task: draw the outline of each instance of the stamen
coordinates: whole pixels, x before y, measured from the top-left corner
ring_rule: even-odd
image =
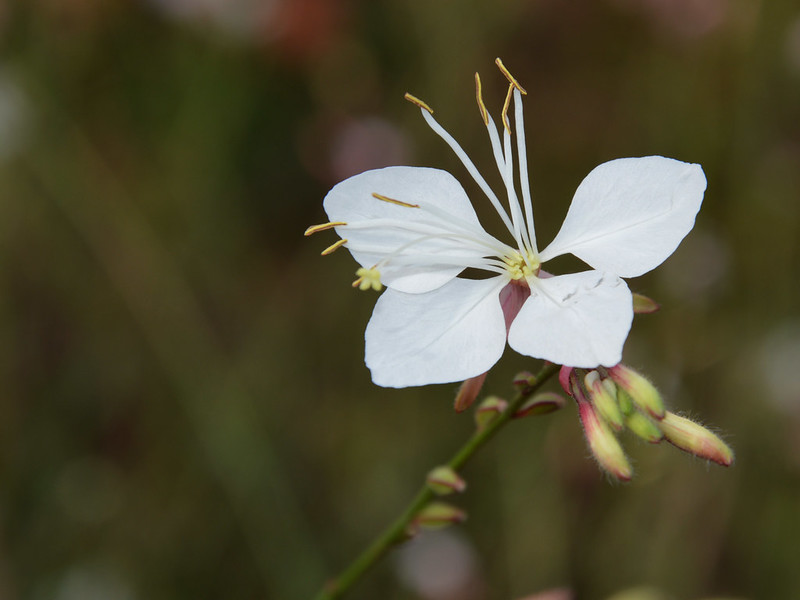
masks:
[[[416,204],[407,203],[399,200],[393,199],[383,195],[376,193],[372,193],[373,197],[379,200],[390,203],[409,208],[420,208],[420,206]]]
[[[338,226],[345,226],[348,224],[345,222],[331,222],[323,224],[308,227],[304,233],[304,236],[309,236],[319,232],[331,229]]]
[[[341,239],[336,242],[321,252],[321,255],[324,256],[331,254],[349,241],[346,239]]]
[[[496,196],[480,173],[461,147],[449,133],[436,121],[432,115],[422,112],[422,116],[437,135],[438,135],[448,144],[490,201],[508,230],[513,236],[513,226],[508,216]]]
[[[522,192],[524,203],[528,234],[532,249],[535,255],[538,255],[538,250],[534,226],[534,222],[526,153],[526,146],[521,95],[518,90],[514,93],[516,137],[517,143],[519,169],[520,185]]]
[[[508,111],[510,104],[512,93],[515,88],[513,82],[509,87],[502,111],[502,120],[505,131],[509,134],[511,134],[510,123],[508,116]]]
[[[495,63],[501,71],[513,86],[519,90],[523,95],[527,95],[527,92],[511,74],[502,62],[500,58],[496,58]]]
[[[488,113],[484,104],[482,97],[482,91],[480,78],[478,73],[476,71],[475,75],[476,91],[476,96],[478,105],[484,124],[488,126],[489,122],[489,118]]]
[[[427,111],[428,113],[433,114],[434,111],[423,101],[414,96],[407,92],[404,96],[406,100]]]

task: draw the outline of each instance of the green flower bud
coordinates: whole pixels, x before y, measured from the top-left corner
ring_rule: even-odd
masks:
[[[416,516],[413,521],[413,529],[419,527],[425,529],[437,529],[460,523],[465,521],[467,516],[464,510],[443,502],[432,502],[422,509]]]
[[[636,410],[633,404],[633,401],[628,393],[624,389],[617,387],[617,398],[620,409],[623,414],[627,416],[631,414]],[[613,380],[611,383],[613,384]]]
[[[608,370],[609,374],[616,384],[628,394],[636,406],[646,413],[659,420],[664,417],[665,411],[662,399],[660,394],[650,381],[632,369],[622,364],[618,365]]]
[[[507,407],[507,402],[496,396],[489,396],[480,403],[475,413],[475,419],[478,429],[482,429],[489,425],[492,421],[505,411]]]
[[[699,424],[673,413],[667,412],[664,418],[659,423],[666,439],[680,449],[695,455],[715,462],[724,466],[730,466],[734,459],[734,454],[731,448],[716,435],[706,428]]]
[[[591,451],[601,467],[610,474],[620,480],[629,481],[633,473],[632,468],[613,431],[597,413],[590,403],[580,400],[578,404],[579,413],[584,429],[585,436]]]
[[[656,422],[638,410],[635,410],[625,417],[625,423],[627,428],[640,438],[650,443],[658,443],[664,439],[664,434],[659,426],[661,421]]]
[[[619,432],[623,427],[624,420],[616,398],[616,387],[612,385],[603,385],[606,383],[601,380],[597,371],[593,370],[588,372],[584,378],[584,383],[589,394],[589,398],[601,417],[614,429]]]
[[[660,305],[649,297],[637,293],[633,293],[633,312],[636,314],[648,314],[656,312],[660,309]]]
[[[536,416],[548,414],[560,409],[565,405],[566,401],[563,397],[556,393],[552,392],[543,392],[534,396],[525,402],[514,414],[512,418],[520,418],[528,416]]]
[[[427,476],[426,481],[429,488],[436,494],[440,496],[447,495],[455,492],[462,493],[466,488],[466,483],[450,466],[441,466],[433,469]]]
[[[536,382],[536,377],[531,373],[527,371],[524,371],[519,373],[514,377],[513,384],[518,391],[523,394],[527,393],[530,389]]]

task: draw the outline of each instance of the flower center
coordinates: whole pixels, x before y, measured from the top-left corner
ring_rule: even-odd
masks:
[[[540,270],[541,264],[539,260],[532,252],[528,252],[526,257],[516,251],[511,254],[506,256],[502,260],[507,266],[506,270],[513,280],[518,280],[532,276],[537,276]]]

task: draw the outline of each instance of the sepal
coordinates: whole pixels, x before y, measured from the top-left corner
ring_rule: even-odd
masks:
[[[477,397],[481,390],[488,372],[482,374],[465,380],[460,386],[454,402],[454,410],[459,413],[464,411],[471,406]]]

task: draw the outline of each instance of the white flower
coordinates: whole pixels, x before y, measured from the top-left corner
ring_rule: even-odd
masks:
[[[461,381],[490,370],[503,353],[506,341],[518,353],[564,365],[587,368],[617,365],[632,322],[632,296],[622,277],[637,277],[663,263],[692,228],[707,184],[701,166],[658,156],[616,159],[598,166],[580,183],[559,234],[541,251],[537,245],[528,179],[521,97],[525,92],[498,59],[497,63],[510,82],[503,113],[503,140],[482,102],[480,80],[476,73],[477,101],[506,190],[508,212],[457,142],[434,119],[430,107],[408,94],[432,129],[448,143],[497,211],[514,242],[505,244],[484,230],[467,195],[455,178],[443,170],[414,167],[392,167],[364,172],[335,185],[323,202],[331,223],[308,228],[307,235],[333,227],[342,239],[322,253],[327,254],[344,245],[362,267],[354,284],[362,289],[388,287],[378,300],[365,333],[365,360],[377,385],[396,387]],[[595,270],[553,277],[540,268],[544,262],[570,252]],[[521,200],[515,188],[511,125],[507,115],[512,96]],[[468,267],[492,274],[488,279],[470,279],[457,276]]]

